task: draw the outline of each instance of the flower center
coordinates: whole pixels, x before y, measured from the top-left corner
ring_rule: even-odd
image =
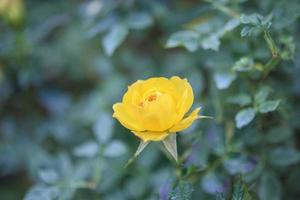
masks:
[[[147,107],[148,104],[152,102],[157,100],[160,95],[161,95],[163,94],[157,91],[153,92],[152,92],[148,95],[146,95],[146,96],[138,105],[142,107]]]
[[[150,101],[155,101],[157,99],[157,95],[156,94],[149,96],[147,99],[147,101],[152,102]]]

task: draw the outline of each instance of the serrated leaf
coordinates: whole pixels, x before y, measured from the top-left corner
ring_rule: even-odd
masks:
[[[120,45],[125,39],[128,33],[128,30],[126,26],[122,25],[114,25],[110,30],[103,38],[102,43],[102,45],[107,55],[111,56],[114,52]]]
[[[280,103],[280,101],[278,100],[274,100],[272,101],[268,101],[262,102],[259,106],[259,112],[264,113],[266,113],[271,112],[276,110]]]
[[[171,134],[163,140],[163,143],[166,149],[175,160],[177,163],[178,159],[177,148],[176,133],[172,133],[174,134]]]
[[[193,187],[192,184],[186,181],[180,181],[177,187],[174,190],[173,189],[169,195],[169,199],[172,200],[191,200],[191,195],[193,191]]]
[[[260,29],[264,28],[265,29],[269,29],[271,25],[272,15],[269,15],[265,17],[261,15],[254,13],[255,14],[248,15],[242,14],[240,17],[240,21],[242,24],[246,24],[249,26],[246,26],[242,29],[241,34],[243,36],[249,35],[256,29]]]
[[[244,109],[237,113],[237,115],[235,117],[236,126],[237,128],[241,128],[247,125],[254,119],[255,115],[255,110],[252,108],[246,108],[248,109]]]

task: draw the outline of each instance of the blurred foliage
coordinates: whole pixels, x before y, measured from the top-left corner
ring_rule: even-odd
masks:
[[[189,0],[185,1],[165,0],[74,0],[70,1],[0,0],[0,199],[48,200],[61,199],[115,200],[222,199],[298,200],[300,195],[300,104],[300,40],[300,2],[296,0]],[[159,144],[152,144],[143,151],[135,162],[127,168],[122,167],[134,153],[140,141],[112,118],[112,104],[118,102],[130,83],[153,76],[173,76],[187,77],[193,86],[196,106],[202,106],[204,115],[214,116],[214,120],[201,120],[189,129],[178,135],[179,164],[171,163],[160,150]]]

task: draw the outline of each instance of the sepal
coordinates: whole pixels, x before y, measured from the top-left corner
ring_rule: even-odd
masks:
[[[150,142],[148,141],[146,142],[141,140],[141,141],[133,157],[130,158],[125,165],[124,168],[127,168],[131,163],[135,161],[135,160],[139,155],[146,147]]]
[[[168,153],[170,153],[170,154],[175,160],[177,163],[178,159],[177,146],[176,133],[173,133],[171,134],[162,141]]]

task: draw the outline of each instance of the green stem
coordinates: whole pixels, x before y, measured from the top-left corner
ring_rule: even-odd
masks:
[[[264,78],[267,77],[270,72],[276,67],[280,60],[280,57],[272,57],[267,63],[264,68],[263,75]]]
[[[273,58],[277,58],[279,55],[279,51],[275,43],[270,34],[268,30],[264,29],[263,30],[264,34],[264,38],[267,43],[268,46],[271,52]]]
[[[95,183],[98,184],[101,178],[102,168],[103,170],[103,163],[104,151],[104,147],[102,144],[101,146],[97,160],[97,163],[94,171],[94,175],[93,178]]]

